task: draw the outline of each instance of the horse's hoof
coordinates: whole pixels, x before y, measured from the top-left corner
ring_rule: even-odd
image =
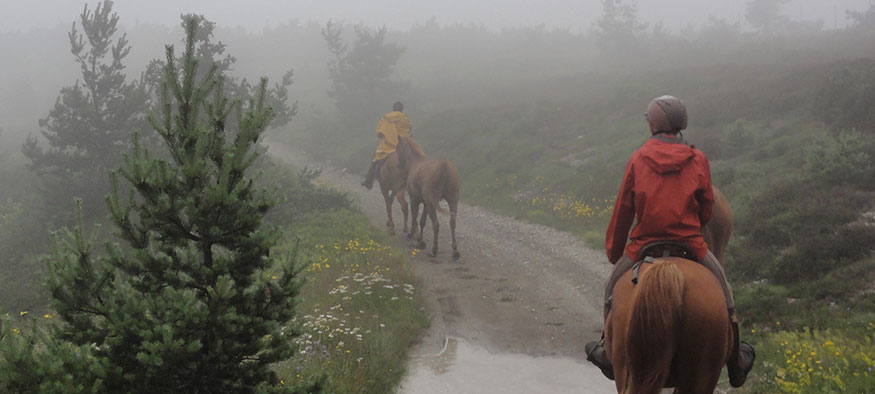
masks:
[[[391,229],[389,229],[388,232],[390,236],[392,236],[396,235],[395,231]]]
[[[437,257],[437,251],[435,250],[436,251],[431,251],[429,254],[430,257]]]
[[[453,260],[454,261],[458,260],[461,256],[461,255],[458,251],[454,251],[452,256]]]
[[[427,245],[426,244],[424,241],[419,241],[419,242],[416,247],[418,248],[416,249],[425,249]]]

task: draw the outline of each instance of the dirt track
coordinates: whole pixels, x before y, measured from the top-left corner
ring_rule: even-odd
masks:
[[[438,256],[432,259],[422,252],[414,258],[414,270],[422,282],[423,291],[432,319],[432,325],[421,345],[414,349],[414,356],[438,353],[443,348],[447,337],[456,337],[494,353],[515,353],[536,356],[562,356],[582,360],[586,341],[596,338],[601,328],[602,285],[610,270],[603,254],[587,248],[572,235],[543,226],[530,224],[491,213],[479,207],[459,204],[457,236],[462,257],[454,263],[451,258],[448,218],[441,216],[441,236]],[[377,186],[370,192],[360,186],[361,176],[333,168],[327,163],[308,163],[290,147],[274,143],[269,147],[269,153],[290,163],[322,168],[322,180],[350,192],[375,225],[384,226],[386,220],[384,203]],[[395,213],[396,229],[400,230],[401,213],[396,204]],[[399,245],[413,246],[403,235],[397,235]],[[431,240],[431,224],[426,226],[425,240]]]

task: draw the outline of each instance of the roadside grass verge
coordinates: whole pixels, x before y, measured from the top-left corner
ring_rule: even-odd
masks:
[[[771,284],[765,281],[743,284],[735,289],[737,304],[744,320],[741,335],[742,339],[753,344],[757,351],[758,358],[748,384],[739,392],[746,393],[786,393],[790,394],[839,393],[875,393],[875,308],[875,292],[870,285],[875,259],[870,258],[855,263],[842,270],[835,271],[808,282],[793,284]]]
[[[775,321],[770,326],[764,327],[765,331],[753,330],[748,336],[753,337],[758,345],[758,355],[756,373],[740,392],[747,393],[826,394],[851,393],[875,393],[875,323],[872,315],[865,319],[858,319],[848,322],[849,326],[842,330],[815,330],[807,328],[796,331],[779,330],[781,321]]]
[[[347,209],[339,209],[311,215],[295,228],[296,232],[277,248],[278,254],[297,250],[299,261],[308,262],[300,275],[304,283],[295,324],[303,334],[298,338],[298,355],[276,367],[285,385],[327,377],[327,392],[340,393],[364,392],[371,393],[392,393],[405,372],[408,349],[420,337],[428,322],[416,284],[410,270],[408,253],[388,245],[387,236],[373,227],[363,214]]]

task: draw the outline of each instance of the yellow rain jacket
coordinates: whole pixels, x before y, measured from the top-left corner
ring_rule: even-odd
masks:
[[[399,111],[392,111],[381,118],[376,128],[376,130],[379,140],[379,144],[373,160],[375,161],[383,159],[396,150],[399,136],[410,137],[411,123],[408,117]]]

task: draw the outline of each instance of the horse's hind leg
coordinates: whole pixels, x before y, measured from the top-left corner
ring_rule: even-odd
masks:
[[[427,218],[427,212],[428,208],[427,204],[423,204],[423,210],[420,221],[419,225],[420,229],[419,231],[417,248],[421,249],[425,249],[426,244],[423,238],[424,236],[424,228],[426,224]]]
[[[712,346],[705,349],[695,348],[690,344],[685,343],[680,345],[677,356],[679,360],[676,366],[678,386],[674,393],[681,394],[712,394],[715,389],[725,362],[725,353],[719,351]],[[718,333],[703,333],[702,325],[692,325],[696,328],[682,330],[681,335],[687,334],[686,338],[693,338],[694,334],[691,331],[697,328],[701,331],[697,334],[707,343],[721,343]]]
[[[427,204],[428,215],[431,220],[433,229],[433,246],[431,254],[433,257],[437,257],[438,245],[439,223],[437,216],[436,207],[432,204]]]
[[[394,226],[394,221],[392,215],[392,205],[394,201],[395,197],[391,191],[383,194],[386,205],[387,216],[387,220],[386,224],[388,231],[390,235],[395,235]]]
[[[419,207],[420,203],[411,198],[410,203],[411,214],[410,223],[410,231],[408,234],[408,239],[412,239],[416,236],[418,225],[417,218],[418,220]]]
[[[450,223],[451,236],[452,240],[453,256],[453,260],[458,260],[460,257],[460,253],[459,253],[456,239],[456,235],[455,228],[456,230],[457,207],[457,202],[453,202],[449,203],[450,212],[451,212],[449,223]]]

